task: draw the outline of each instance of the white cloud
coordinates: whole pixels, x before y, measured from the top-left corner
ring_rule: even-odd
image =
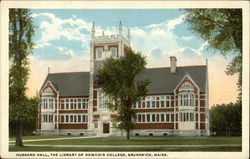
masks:
[[[75,17],[77,16],[72,16],[72,18],[64,19],[59,18],[54,15],[55,14],[49,13],[41,13],[37,14],[32,14],[33,17],[45,17],[49,19],[50,20],[42,21],[40,24],[39,29],[41,29],[42,34],[40,39],[37,41],[38,45],[45,46],[47,46],[43,44],[53,40],[58,40],[63,37],[64,37],[69,40],[79,40],[82,42],[82,46],[83,46],[90,40],[89,31],[90,33],[92,27],[92,23],[91,22],[87,22],[82,19]],[[84,34],[80,31],[83,31],[88,32]]]
[[[75,57],[76,55],[75,51],[73,49],[69,49],[65,47],[59,46],[53,46],[54,48],[60,51],[60,54],[64,55],[68,55],[72,57]]]
[[[179,49],[180,52],[183,52],[187,49],[191,50],[192,52],[199,56],[203,55],[204,54],[204,50],[205,48],[208,44],[207,40],[206,42],[205,42],[197,49],[196,49],[189,47],[184,47]]]
[[[168,21],[166,25],[168,30],[169,31],[173,30],[177,24],[178,25],[181,24],[183,22],[186,15],[187,14],[182,14],[184,15],[180,15],[178,18],[174,19]]]

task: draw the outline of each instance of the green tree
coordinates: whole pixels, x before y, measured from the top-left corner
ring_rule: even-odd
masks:
[[[145,68],[146,62],[146,58],[139,53],[134,53],[131,49],[124,54],[126,55],[118,59],[109,58],[104,61],[103,68],[99,69],[95,77],[95,81],[97,85],[97,87],[101,88],[110,99],[113,99],[113,102],[109,102],[109,108],[112,110],[116,110],[118,114],[116,120],[119,124],[118,123],[118,128],[126,131],[128,141],[130,138],[130,131],[133,127],[133,118],[135,117],[136,113],[134,109],[132,109],[132,105],[139,101],[141,96],[145,96],[149,86],[150,82],[149,80],[139,80],[135,77]]]
[[[242,52],[243,54],[242,47],[242,9],[186,9],[184,10],[187,14],[185,21],[187,22],[190,30],[197,35],[209,43],[209,47],[216,50],[221,52],[222,55],[227,56],[230,54],[235,58],[228,64],[226,74],[231,75],[238,74],[238,83],[237,83],[239,90],[239,95],[238,97],[241,101],[242,79]]]
[[[22,123],[23,127],[22,134],[25,135],[32,135],[35,130],[36,130],[36,126],[37,120],[38,111],[37,107],[39,103],[39,98],[37,97],[31,97],[33,98],[28,98],[24,99],[25,103],[24,101],[25,105],[24,104],[23,109],[25,109],[26,113],[25,117],[22,118]],[[16,121],[14,120],[10,120],[9,125],[9,132],[10,136],[15,136],[16,134]],[[15,118],[16,113],[15,110],[11,109],[10,110],[10,117],[11,119]]]
[[[31,41],[34,34],[34,29],[30,10],[26,9],[10,9],[9,12],[9,61],[10,65],[9,78],[9,112],[10,122],[15,122],[16,128],[16,146],[23,146],[22,137],[23,121],[26,121],[30,119],[32,114],[29,114],[28,110],[29,102],[30,102],[26,96],[25,92],[27,88],[26,86],[29,72],[28,61],[28,57],[32,52],[32,50],[35,44]]]
[[[242,112],[241,108],[241,104],[242,103],[238,102],[234,104],[233,103],[227,104],[216,105],[211,108],[210,113],[210,126],[211,132],[217,135],[228,135],[226,136],[235,135],[241,135],[241,124],[242,126],[241,120],[241,116]]]

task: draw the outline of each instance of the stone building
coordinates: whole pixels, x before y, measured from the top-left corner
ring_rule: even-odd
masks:
[[[39,106],[39,118],[37,126],[37,133],[41,135],[75,135],[120,136],[126,135],[125,133],[117,129],[113,120],[116,116],[116,112],[110,111],[105,103],[107,99],[101,89],[97,89],[93,82],[93,77],[96,72],[102,65],[103,60],[109,57],[118,58],[124,55],[125,51],[130,48],[130,35],[129,31],[126,39],[122,34],[122,26],[120,22],[119,30],[119,34],[108,36],[103,34],[102,36],[95,36],[95,28],[93,23],[92,32],[92,37],[90,55],[90,72],[49,73],[48,74],[41,88],[40,93],[41,104]],[[146,96],[141,98],[141,101],[136,103],[133,107],[137,113],[135,120],[134,128],[131,132],[131,136],[209,136],[209,119],[208,96],[209,92],[208,87],[208,65],[190,66],[186,66],[178,67],[176,57],[170,56],[170,67],[152,68],[148,68],[142,71],[137,77],[142,79],[146,78],[152,81],[149,91]]]

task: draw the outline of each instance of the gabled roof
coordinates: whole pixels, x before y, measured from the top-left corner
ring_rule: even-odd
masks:
[[[187,73],[192,79],[199,87],[201,92],[205,92],[206,86],[206,65],[199,66],[191,66],[177,67],[176,72],[171,74],[170,67],[154,68],[148,68],[142,71],[137,77],[137,79],[148,79],[152,81],[148,94],[173,93],[174,90],[181,81]],[[59,92],[60,96],[89,96],[90,72],[70,72],[68,73],[58,73],[48,74],[44,84],[49,80],[53,85]]]
[[[151,86],[149,89],[149,94],[166,93],[173,93],[178,84],[180,83],[184,76],[188,73],[189,75],[199,87],[201,92],[205,92],[206,86],[206,65],[203,65],[199,66],[191,66],[177,67],[175,74],[170,72],[170,67],[154,68],[148,68],[142,71],[142,73],[136,78],[139,79],[148,79],[152,81]]]
[[[89,76],[90,78],[89,72],[69,72],[67,73],[56,73],[48,74],[48,75],[44,83],[44,84],[48,81],[50,81],[57,91],[59,91],[60,96],[89,96],[89,87],[90,81]],[[43,86],[42,87],[43,89]]]

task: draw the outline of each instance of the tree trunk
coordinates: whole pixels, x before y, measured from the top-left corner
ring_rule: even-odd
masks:
[[[130,140],[130,129],[125,130],[127,131],[127,140]]]
[[[18,120],[17,122],[16,129],[16,141],[15,146],[23,146],[22,135],[22,120]]]

